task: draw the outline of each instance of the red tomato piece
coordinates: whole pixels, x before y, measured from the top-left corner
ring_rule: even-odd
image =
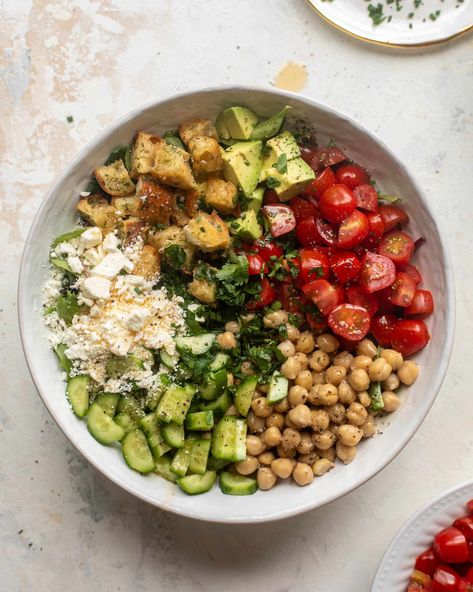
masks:
[[[367,236],[363,242],[363,246],[366,246],[368,250],[375,250],[384,233],[384,225],[381,216],[377,213],[370,212],[366,214],[368,220],[369,228]]]
[[[386,290],[387,298],[393,305],[403,307],[405,308],[411,305],[415,292],[415,283],[409,275],[403,272],[397,272],[396,274],[395,281]]]
[[[374,317],[371,322],[370,331],[380,346],[385,347],[391,347],[391,339],[393,331],[398,321],[397,317],[389,313],[387,314],[379,314]]]
[[[388,258],[378,254],[367,252],[364,256],[361,262],[362,268],[360,278],[361,285],[366,292],[370,293],[378,291],[388,287],[394,282],[396,273],[395,266],[393,262]]]
[[[359,285],[353,285],[348,287],[346,291],[346,298],[349,303],[355,305],[360,306],[366,309],[370,317],[373,317],[377,311],[379,306],[377,298],[375,294],[370,294],[363,291]]]
[[[337,230],[331,225],[325,221],[321,218],[317,218],[315,222],[318,233],[321,238],[322,242],[330,246],[336,246],[338,241],[337,234]]]
[[[346,299],[345,295],[345,291],[344,287],[340,284],[336,283],[335,285],[334,283],[334,288],[335,288],[338,294],[338,300],[339,304],[342,304]]]
[[[336,147],[328,147],[315,150],[309,163],[309,164],[314,171],[318,171],[323,168],[335,165],[347,160],[346,156],[341,150]]]
[[[323,192],[319,200],[319,205],[321,213],[328,221],[335,224],[340,223],[344,220],[355,210],[356,204],[353,192],[345,185],[339,183],[330,187]]]
[[[296,226],[296,220],[293,212],[289,206],[285,205],[267,205],[262,207],[262,212],[270,227],[270,232],[273,237],[278,237],[292,231]]]
[[[440,563],[432,547],[431,547],[425,551],[418,556],[415,563],[415,569],[428,575],[431,577],[434,575],[436,569]]]
[[[318,215],[318,210],[315,205],[300,197],[296,196],[290,200],[289,204],[294,214],[297,223],[301,222],[303,219],[311,217],[314,218]]]
[[[434,574],[432,582],[432,592],[458,592],[459,574],[448,565],[441,564],[437,569]]]
[[[385,235],[381,240],[377,248],[378,253],[391,259],[398,268],[402,268],[409,263],[410,260],[414,251],[414,242],[408,234],[400,231],[396,231]]]
[[[311,247],[320,245],[325,244],[320,234],[315,218],[306,218],[297,224],[296,229],[296,236],[300,244],[307,247]]]
[[[274,242],[266,239],[259,239],[251,245],[251,251],[261,256],[266,263],[270,262],[283,256],[283,249],[278,245]]]
[[[281,203],[278,196],[274,190],[272,189],[266,189],[263,196],[263,205],[279,204]]]
[[[469,556],[469,564],[470,562],[473,566],[473,541],[468,540]]]
[[[473,541],[473,516],[465,516],[454,521],[453,526],[454,527],[461,531],[468,540]]]
[[[265,263],[263,259],[260,255],[253,254],[246,255],[248,262],[248,271],[249,275],[259,275],[263,270]]]
[[[422,277],[417,267],[411,264],[407,264],[404,268],[404,272],[411,276],[417,286],[419,284],[422,282]]]
[[[302,160],[303,159],[308,165],[316,153],[318,149],[316,145],[312,144],[303,144],[299,146]]]
[[[466,505],[467,505],[467,508],[470,513],[473,514],[473,499],[471,500],[469,500]]]
[[[358,341],[364,337],[368,333],[370,326],[370,318],[368,312],[362,307],[346,303],[338,306],[331,311],[328,318],[328,324],[334,333],[350,341]]]
[[[249,301],[246,305],[249,310],[255,310],[264,308],[269,305],[276,300],[278,294],[275,288],[271,284],[267,278],[262,278],[261,283],[261,291],[259,295],[252,300]]]
[[[300,272],[297,279],[300,285],[310,282],[319,278],[325,278],[329,276],[330,271],[329,260],[326,254],[317,249],[300,249],[299,253],[300,259]]]
[[[309,302],[305,296],[292,284],[288,284],[284,283],[279,285],[278,290],[278,297],[281,302],[282,307],[285,311],[293,313],[300,312],[301,308]]]
[[[326,190],[338,182],[335,175],[330,167],[327,167],[317,174],[315,179],[311,181],[304,191],[310,196],[314,197],[318,197]]]
[[[369,230],[369,225],[368,218],[363,213],[358,210],[354,210],[343,222],[339,227],[337,243],[340,249],[351,249],[363,241],[367,237]]]
[[[431,583],[432,585],[431,577],[427,574],[420,571],[416,569],[412,574],[410,579],[409,586],[407,592],[431,592]]]
[[[318,279],[304,285],[302,289],[303,293],[316,304],[322,314],[326,316],[339,304],[339,293],[336,287],[326,280],[324,279]]]
[[[353,189],[361,185],[369,183],[369,176],[365,169],[358,165],[354,164],[344,164],[339,167],[336,171],[336,177],[339,183],[344,184],[351,189]]]
[[[382,218],[385,228],[385,232],[388,232],[396,227],[401,224],[407,223],[409,220],[407,213],[398,206],[390,205],[382,205],[378,207],[378,211]]]
[[[408,316],[419,316],[426,317],[433,313],[434,309],[434,304],[433,297],[431,292],[427,290],[415,290],[414,296],[412,301],[410,305],[405,309],[405,314]],[[409,276],[413,282],[412,277],[413,276]]]
[[[311,328],[312,331],[318,334],[323,333],[327,328],[327,320],[320,312],[316,310],[315,312],[307,312],[305,316],[307,322]]]
[[[473,565],[468,571],[465,577],[468,583],[472,583],[473,585]]]
[[[424,347],[430,341],[430,336],[427,328],[425,324],[422,320],[406,319],[401,319],[396,324],[392,332],[391,339],[391,344],[394,349],[402,354],[406,357],[415,353]]]
[[[352,280],[357,279],[361,270],[361,264],[358,258],[354,253],[344,251],[333,254],[330,258],[330,267],[334,276],[343,284],[345,284]]]
[[[471,582],[466,579],[460,579],[458,583],[457,592],[473,592],[473,581]]]
[[[357,208],[365,210],[369,212],[376,213],[378,212],[378,196],[377,192],[374,187],[368,184],[361,184],[353,189],[354,194]]]

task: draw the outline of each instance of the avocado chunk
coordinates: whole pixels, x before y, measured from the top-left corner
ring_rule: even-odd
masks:
[[[250,197],[251,194],[257,186],[262,166],[262,141],[253,141],[251,142],[239,142],[229,148],[222,154],[223,162],[223,171],[225,179],[240,187],[246,197]]]
[[[262,236],[263,232],[262,228],[257,219],[256,212],[250,209],[242,213],[240,217],[234,220],[230,224],[230,229],[231,233],[246,241],[252,242],[258,239]]]
[[[221,112],[218,116],[215,123],[215,126],[218,134],[221,139],[227,140],[231,138],[230,133],[225,123],[224,118],[224,112]]]
[[[256,140],[265,140],[274,136],[278,133],[282,125],[287,114],[292,108],[291,106],[284,106],[283,109],[272,117],[264,121],[257,124],[253,130],[251,135],[251,139]]]
[[[275,168],[268,169],[268,177],[280,183],[279,185],[271,184],[281,201],[287,201],[302,191],[309,182],[315,178],[315,173],[305,161],[301,158],[295,158],[287,162],[287,169],[285,173],[281,173]]]
[[[261,209],[265,188],[263,187],[257,187],[252,193],[248,201],[247,208],[249,210],[253,210],[256,214]]]
[[[252,111],[245,107],[236,106],[225,110],[222,114],[223,123],[231,138],[235,139],[244,140],[249,139],[258,121],[257,115]]]
[[[290,132],[286,131],[267,141],[266,146],[269,151],[269,155],[264,160],[260,176],[260,182],[266,180],[269,175],[267,170],[271,169],[278,160],[281,155],[285,154],[287,161],[300,157],[300,149],[294,136]]]

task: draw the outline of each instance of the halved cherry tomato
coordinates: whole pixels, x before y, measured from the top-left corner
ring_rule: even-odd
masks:
[[[367,236],[363,242],[363,246],[366,246],[368,250],[375,250],[384,233],[384,225],[381,216],[377,213],[370,212],[366,214],[368,220],[369,226],[369,230]]]
[[[344,184],[351,189],[353,189],[360,185],[369,183],[369,176],[365,169],[355,164],[344,164],[339,167],[336,171],[336,175],[338,182]]]
[[[385,347],[390,347],[392,334],[398,320],[393,314],[388,313],[386,314],[377,314],[371,321],[370,331],[380,346]]]
[[[466,505],[467,505],[468,510],[472,515],[473,513],[473,499],[471,500],[469,500]]]
[[[318,334],[324,332],[327,328],[327,322],[326,318],[317,310],[313,312],[307,312],[305,316],[307,322],[311,328],[312,331]]]
[[[315,222],[318,233],[324,243],[330,246],[336,246],[338,241],[336,228],[321,218],[317,218]]]
[[[466,579],[460,579],[458,583],[457,592],[473,592],[473,581],[471,582],[470,582]]]
[[[273,261],[281,257],[284,252],[282,248],[274,242],[266,239],[259,239],[251,245],[250,250],[261,256],[266,263]]]
[[[378,196],[377,192],[374,187],[368,184],[361,184],[353,190],[356,202],[356,207],[374,213],[378,213]]]
[[[427,328],[425,324],[422,320],[406,319],[401,319],[396,324],[392,332],[391,339],[391,344],[393,348],[404,356],[410,356],[424,347],[430,341],[430,336]]]
[[[321,213],[328,221],[336,224],[340,223],[344,220],[355,210],[356,204],[354,196],[351,190],[346,185],[339,183],[337,183],[324,191],[319,200],[319,205]]]
[[[468,539],[469,555],[469,561],[472,565],[473,563],[473,541],[469,540]]]
[[[473,585],[473,565],[468,571],[465,577],[468,583],[472,583]]]
[[[378,254],[367,252],[361,262],[362,268],[360,278],[361,285],[366,292],[370,293],[378,291],[390,286],[394,282],[396,272],[394,263],[388,258]]]
[[[411,264],[407,264],[404,268],[404,272],[411,276],[417,286],[419,284],[422,282],[422,277],[417,267]]]
[[[292,284],[285,283],[279,285],[278,290],[278,297],[281,302],[282,307],[285,311],[294,313],[299,312],[303,306],[309,302],[305,296]]]
[[[328,319],[328,324],[334,333],[350,341],[357,341],[361,339],[368,333],[370,325],[370,318],[368,312],[363,307],[345,303],[334,308],[330,313]]]
[[[314,171],[318,171],[323,168],[335,165],[347,160],[346,155],[339,149],[335,147],[328,147],[315,150],[309,163],[309,164]]]
[[[296,236],[300,244],[307,247],[311,247],[324,244],[324,242],[321,237],[316,223],[316,219],[312,218],[306,218],[298,223],[296,227]]]
[[[359,285],[352,285],[346,289],[346,298],[349,303],[360,306],[366,309],[370,317],[373,317],[377,311],[379,306],[377,298],[375,294],[370,294],[363,291]]]
[[[387,298],[394,306],[407,307],[412,303],[415,292],[415,283],[409,275],[403,272],[397,272],[394,282],[386,290]]]
[[[420,571],[416,569],[412,574],[410,580],[407,592],[431,592],[431,586],[432,582],[429,575]]]
[[[336,183],[338,182],[333,171],[330,167],[327,167],[315,176],[317,177],[312,181],[309,184],[304,190],[304,192],[311,196],[315,197],[319,197],[324,191]]]
[[[335,283],[334,286],[338,294],[338,300],[339,304],[341,304],[346,301],[345,295],[345,291],[344,286],[338,283]]]
[[[313,281],[319,278],[325,278],[329,276],[330,271],[329,260],[326,254],[317,249],[300,249],[299,253],[300,259],[300,272],[297,279],[297,283],[300,285]]]
[[[345,284],[357,278],[361,270],[361,264],[358,258],[354,253],[342,251],[332,255],[330,258],[330,267],[334,276],[343,284]]]
[[[273,189],[266,189],[263,196],[263,205],[279,204],[281,203],[277,194]]]
[[[265,263],[263,259],[260,255],[253,254],[246,255],[248,262],[248,271],[249,275],[258,275],[262,273],[264,266],[265,268]]]
[[[335,286],[333,285],[325,279],[318,279],[304,285],[302,289],[303,293],[316,304],[322,314],[326,316],[339,304],[339,293]]]
[[[465,516],[454,521],[453,526],[454,527],[461,531],[468,540],[473,541],[473,516]]]
[[[367,236],[369,231],[369,223],[367,218],[363,213],[358,210],[354,210],[343,222],[339,228],[337,245],[342,249],[350,249],[361,243]]]
[[[269,305],[276,300],[278,294],[275,288],[271,284],[268,279],[264,277],[261,281],[261,291],[259,295],[252,300],[249,301],[246,305],[249,310],[255,310],[264,308]]]
[[[408,316],[419,316],[426,317],[433,313],[434,309],[434,304],[433,297],[431,292],[427,290],[416,290],[413,299],[411,303],[405,310],[405,314]],[[412,280],[412,276],[410,276]]]
[[[432,582],[432,592],[458,592],[459,576],[456,571],[447,565],[441,564],[436,570],[433,577]]]
[[[386,233],[393,229],[397,226],[408,222],[409,218],[407,214],[404,210],[397,206],[391,205],[382,205],[378,207],[378,211],[382,218]]]
[[[391,259],[398,268],[402,268],[409,263],[410,260],[414,251],[414,242],[408,234],[400,231],[397,231],[386,234],[381,240],[377,248],[378,253]]]
[[[278,237],[292,231],[296,226],[296,220],[293,212],[289,206],[285,205],[267,205],[262,207],[262,212],[270,227],[271,236]]]
[[[314,156],[318,149],[316,145],[314,144],[303,144],[299,146],[301,158],[308,164],[310,164],[310,162]]]
[[[290,200],[289,204],[294,214],[297,224],[301,221],[306,218],[312,217],[313,218],[318,215],[318,210],[315,205],[300,197],[296,196]]]
[[[432,547],[431,547],[425,551],[418,556],[415,563],[415,569],[428,575],[432,577],[434,573],[440,562],[435,553]]]

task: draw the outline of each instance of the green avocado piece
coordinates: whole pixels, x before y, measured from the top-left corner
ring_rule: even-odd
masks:
[[[279,182],[277,186],[271,185],[281,201],[287,201],[302,191],[309,182],[315,178],[315,173],[305,161],[301,158],[295,158],[287,162],[287,169],[285,173],[281,173],[275,168],[268,169],[268,179],[271,178]]]
[[[287,161],[300,157],[300,149],[294,136],[290,132],[286,131],[267,141],[266,148],[270,150],[269,155],[264,160],[260,176],[260,182],[265,181],[269,175],[268,172],[278,160],[281,155],[285,154]]]
[[[239,142],[235,144],[222,153],[223,163],[223,171],[225,179],[232,182],[241,188],[245,196],[249,197],[257,186],[263,161],[262,156],[262,141],[253,141],[251,142]]]
[[[274,136],[278,133],[282,125],[287,114],[293,108],[290,106],[284,106],[283,109],[272,117],[256,125],[251,135],[251,139],[256,140],[265,140]]]
[[[231,233],[246,241],[252,242],[258,239],[262,236],[263,232],[262,228],[257,219],[257,214],[252,208],[241,214],[241,216],[230,223],[230,229]]]
[[[247,206],[247,210],[252,210],[257,214],[261,207],[265,189],[264,187],[257,187],[250,196]]]
[[[230,133],[225,123],[224,118],[224,112],[221,112],[218,116],[215,123],[215,126],[220,139],[228,140],[231,138]]]
[[[225,110],[222,114],[223,123],[231,138],[235,139],[244,140],[249,139],[258,121],[257,115],[249,109],[245,107],[236,106]]]

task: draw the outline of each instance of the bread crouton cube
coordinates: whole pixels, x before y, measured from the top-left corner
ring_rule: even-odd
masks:
[[[196,299],[205,304],[212,305],[216,304],[216,285],[204,279],[198,279],[194,278],[193,281],[188,284],[188,289],[189,293],[195,297]]]
[[[138,197],[134,196],[129,196],[125,197],[118,197],[112,198],[112,204],[116,211],[116,215],[119,217],[124,217],[133,216],[137,214],[141,206],[141,201]]]
[[[97,226],[103,230],[108,231],[112,230],[115,226],[117,221],[116,210],[104,197],[98,194],[94,194],[81,199],[76,208],[84,219],[93,226]]]
[[[172,186],[184,189],[190,189],[195,187],[195,180],[189,162],[190,158],[190,154],[178,147],[171,145],[164,141],[156,143],[156,150],[154,167],[149,173],[161,182]]]
[[[141,235],[147,224],[141,219],[137,217],[130,217],[125,220],[122,220],[118,226],[120,236],[124,244],[128,244],[133,243],[138,236]]]
[[[207,204],[224,214],[228,214],[234,211],[237,204],[237,187],[231,182],[216,178],[210,178],[207,183],[204,199]]]
[[[230,237],[228,228],[215,211],[210,214],[203,212],[198,212],[194,218],[190,220],[188,224],[184,229],[185,235],[188,241],[194,245],[199,249],[203,251],[211,252],[228,248],[230,244]]]
[[[171,245],[178,245],[183,249],[186,255],[186,259],[182,271],[190,273],[192,269],[192,265],[195,249],[196,248],[187,241],[183,229],[175,225],[171,225],[163,230],[152,232],[151,231],[148,237],[148,243],[155,247],[160,254],[164,253],[165,248]]]
[[[150,173],[154,166],[156,150],[156,144],[162,141],[158,136],[155,136],[145,132],[138,132],[133,143],[131,154],[131,163],[130,178],[135,179],[141,174],[146,174]]]
[[[223,162],[220,147],[216,139],[204,136],[196,136],[191,138],[188,145],[192,158],[192,165],[194,173],[198,176],[214,174],[223,169]]]
[[[179,129],[179,133],[183,141],[186,145],[189,145],[189,141],[196,136],[204,136],[218,140],[218,133],[212,121],[205,119],[195,119],[182,123]]]
[[[160,269],[159,253],[155,247],[149,244],[145,244],[133,269],[133,275],[138,275],[150,279],[157,275]]]
[[[127,170],[122,160],[119,159],[109,165],[105,165],[95,169],[94,173],[97,181],[103,191],[112,196],[126,196],[134,192],[135,186],[129,175]]]
[[[168,224],[170,219],[172,208],[172,204],[174,196],[171,190],[155,181],[141,176],[138,181],[136,187],[136,194],[137,198],[140,202],[140,206],[138,211],[137,216],[152,224]]]

